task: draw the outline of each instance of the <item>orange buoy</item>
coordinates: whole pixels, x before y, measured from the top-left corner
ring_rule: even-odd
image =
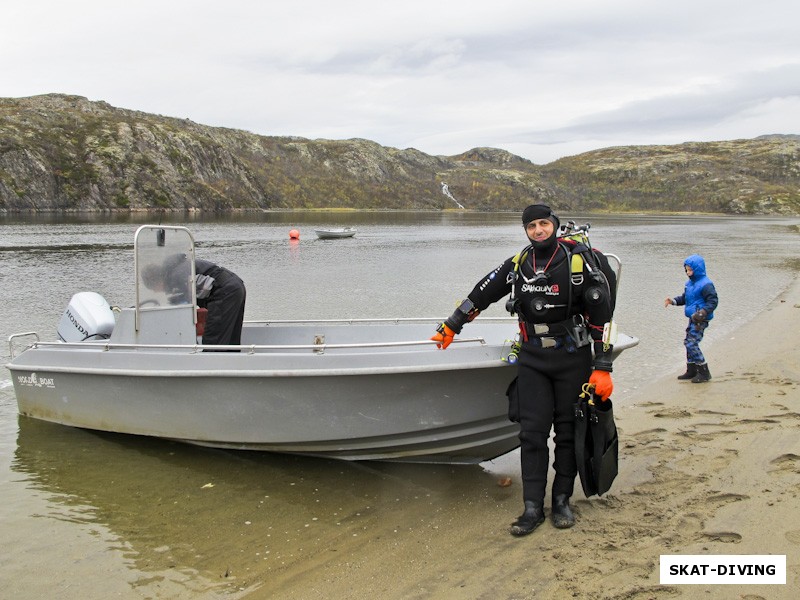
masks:
[[[290,239],[294,240],[298,240],[300,238],[300,234],[299,230],[295,229],[291,229],[293,230],[290,230],[289,235]]]

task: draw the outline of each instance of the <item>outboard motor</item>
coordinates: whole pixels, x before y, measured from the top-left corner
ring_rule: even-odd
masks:
[[[109,338],[113,330],[115,323],[114,315],[110,306],[102,296],[94,292],[81,292],[74,294],[61,318],[57,331],[59,338],[65,342],[79,342],[89,340],[101,340]]]

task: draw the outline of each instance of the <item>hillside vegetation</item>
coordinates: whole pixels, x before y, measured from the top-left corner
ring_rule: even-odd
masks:
[[[338,141],[256,135],[245,131],[199,125],[194,122],[118,108],[79,96],[52,95],[0,100],[0,213],[47,211],[126,211],[159,209],[213,211],[327,208],[439,210],[456,206],[440,191],[445,181],[455,198],[468,209],[483,211],[518,210],[530,202],[544,201],[559,209],[625,211],[695,211],[744,214],[800,214],[800,136],[766,136],[750,140],[609,148],[566,158],[541,166],[499,149],[477,148],[456,156],[431,156],[414,149],[401,150],[358,139]]]

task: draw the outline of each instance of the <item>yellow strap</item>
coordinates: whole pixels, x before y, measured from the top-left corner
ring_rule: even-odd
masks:
[[[512,262],[516,265],[517,269],[522,261],[523,262],[527,254],[527,252],[522,251],[513,257]]]
[[[583,258],[580,254],[572,254],[571,263],[571,274],[579,274],[583,272],[584,262]]]

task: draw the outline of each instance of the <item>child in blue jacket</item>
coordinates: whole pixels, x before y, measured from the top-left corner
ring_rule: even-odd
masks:
[[[684,344],[686,348],[687,360],[687,371],[677,378],[683,380],[689,379],[694,383],[708,382],[711,378],[709,369],[699,345],[718,305],[718,297],[714,284],[706,274],[705,260],[699,255],[690,255],[684,262],[684,268],[689,279],[686,283],[684,293],[674,298],[666,298],[664,302],[665,308],[671,305],[684,306],[685,315],[689,318]]]

